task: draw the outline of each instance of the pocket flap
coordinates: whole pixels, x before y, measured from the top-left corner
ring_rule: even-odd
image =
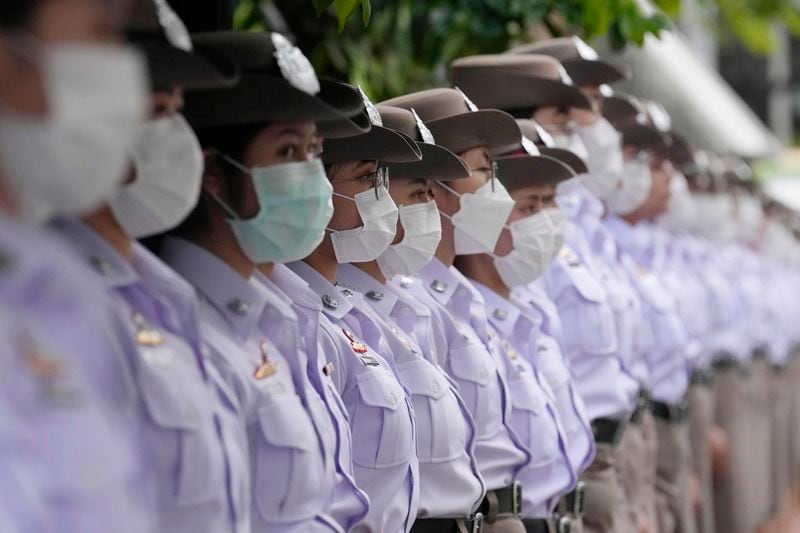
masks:
[[[179,353],[172,353],[171,346],[166,345],[156,348],[141,349],[139,354],[141,358],[138,375],[138,380],[146,409],[157,425],[170,428],[190,430],[199,428],[202,424],[202,410],[206,408],[200,401],[200,397],[207,402],[209,393],[199,389],[207,386],[200,375],[198,368],[190,368],[188,364],[182,364]],[[193,379],[188,380],[187,375]]]
[[[378,369],[365,371],[357,375],[356,379],[359,392],[361,397],[365,404],[375,407],[386,408],[392,410],[397,410],[400,406],[405,397],[405,393],[393,376],[388,374],[388,370]]]
[[[488,352],[483,345],[475,344],[468,344],[468,345],[450,350],[449,361],[453,374],[460,379],[470,381],[484,386],[488,384],[495,373],[492,357]]]
[[[417,360],[397,366],[402,381],[411,394],[428,396],[437,399],[447,394],[449,387],[449,383],[442,373],[437,370],[434,366],[424,360]]]
[[[511,394],[512,405],[518,409],[531,412],[537,416],[542,410],[545,404],[545,400],[541,390],[532,375],[528,373],[524,373],[516,379],[509,381],[509,387]]]
[[[297,395],[286,394],[279,397],[263,406],[259,410],[259,423],[264,440],[277,447],[289,447],[302,450],[308,449],[312,446],[317,444],[317,438],[308,413]]]

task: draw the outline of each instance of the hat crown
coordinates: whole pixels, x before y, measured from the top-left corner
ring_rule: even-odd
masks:
[[[441,88],[422,91],[402,96],[383,102],[384,105],[399,107],[409,110],[413,108],[422,120],[427,122],[472,112],[461,93],[455,89]]]
[[[498,75],[509,76],[524,76],[540,78],[565,83],[571,85],[572,81],[566,71],[557,59],[548,55],[534,54],[516,55],[510,54],[502,55],[483,55],[460,58],[454,61],[452,65],[453,76],[456,86],[461,76],[479,73],[486,76]]]
[[[138,0],[132,5],[128,20],[128,30],[133,41],[156,41],[165,42],[178,49],[188,52],[193,50],[192,40],[184,23],[168,3],[164,0]]]
[[[403,108],[379,104],[375,107],[380,114],[384,127],[397,131],[415,140],[419,140],[415,122],[413,114],[408,110]]]
[[[214,50],[227,55],[239,65],[244,76],[255,74],[270,75],[280,77],[297,89],[312,95],[317,94],[320,90],[320,83],[310,62],[302,52],[282,35],[275,32],[247,32],[225,31],[193,34],[195,47]]]

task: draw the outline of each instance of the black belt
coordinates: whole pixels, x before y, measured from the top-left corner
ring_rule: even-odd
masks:
[[[640,388],[636,406],[630,418],[630,422],[637,425],[640,424],[646,411],[650,409],[652,399],[648,390],[644,388]]]
[[[523,519],[522,522],[525,527],[526,533],[551,533],[550,520],[538,518],[540,519]],[[553,522],[555,525],[555,533],[571,533],[572,529],[572,520],[568,517],[554,517]]]
[[[450,518],[417,518],[411,528],[411,533],[481,533],[483,526],[483,515],[477,512],[473,517],[460,519]]]
[[[713,362],[713,367],[715,371],[723,371],[731,369],[735,369],[741,374],[745,376],[749,375],[749,368],[741,363],[737,360],[731,357],[727,356],[717,360]]]
[[[672,423],[684,423],[688,418],[688,405],[685,401],[678,404],[669,404],[662,402],[654,401],[652,404],[652,412],[655,417]]]
[[[608,444],[615,446],[621,441],[626,422],[622,420],[615,420],[604,418],[597,418],[591,422],[593,434],[596,442]]]
[[[582,481],[578,481],[574,490],[563,496],[564,501],[568,512],[572,513],[576,518],[580,519],[584,516],[586,508],[586,482]]]
[[[490,515],[489,493],[493,494],[497,499],[498,505],[497,514],[511,514],[515,517],[519,517],[521,513],[522,497],[522,488],[520,482],[516,482],[509,486],[489,491],[478,508],[478,512],[485,517]]]
[[[692,373],[691,379],[691,383],[708,387],[712,385],[713,381],[714,374],[711,369],[695,369]]]

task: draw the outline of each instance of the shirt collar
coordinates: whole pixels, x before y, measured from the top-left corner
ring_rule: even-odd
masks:
[[[337,281],[340,285],[362,294],[364,299],[377,313],[381,317],[390,317],[399,297],[367,273],[352,264],[340,264],[337,273]]]
[[[323,312],[335,321],[341,320],[346,315],[360,302],[362,298],[360,294],[344,287],[339,287],[333,284],[308,264],[302,261],[297,261],[288,264],[287,267],[309,284],[307,285],[320,297]]]
[[[69,241],[74,249],[101,277],[107,288],[114,289],[134,284],[140,281],[140,277],[132,264],[128,261],[104,239],[87,225],[77,220],[69,219],[58,219],[52,223],[52,227]]]
[[[510,338],[513,334],[515,326],[521,314],[521,310],[511,302],[498,294],[479,282],[473,281],[473,285],[484,298],[488,320],[503,338]]]
[[[219,258],[207,250],[186,240],[167,236],[162,247],[162,258],[197,289],[210,304],[214,306],[240,338],[244,340],[249,337],[261,317],[270,297],[269,292],[253,278],[245,279]]]
[[[621,218],[615,215],[608,215],[605,220],[605,224],[608,229],[615,237],[619,245],[629,252],[633,247],[635,243],[635,237],[633,227]]]
[[[442,305],[447,305],[459,286],[459,280],[455,277],[452,268],[444,265],[438,258],[434,257],[418,274],[426,290]]]
[[[309,287],[308,283],[285,265],[281,264],[275,264],[271,274],[268,279],[279,289],[291,299],[294,304],[315,311],[321,311],[323,306],[319,296]]]

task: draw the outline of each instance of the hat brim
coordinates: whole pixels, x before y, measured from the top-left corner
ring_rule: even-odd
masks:
[[[225,89],[210,91],[191,91],[186,94],[186,117],[194,127],[211,127],[259,124],[278,120],[285,121],[309,120],[316,122],[341,122],[338,127],[341,134],[356,135],[367,131],[351,119],[363,111],[363,101],[357,91],[349,85],[328,80],[320,80],[320,92],[313,95],[296,88],[280,77],[262,74],[244,74],[235,86]]]
[[[423,155],[421,161],[406,163],[391,163],[387,164],[390,179],[407,179],[418,178],[433,179],[443,181],[451,181],[470,177],[471,171],[466,162],[448,149],[438,145],[421,142],[415,142]]]
[[[317,121],[317,131],[320,136],[333,139],[349,137],[354,135],[353,132],[357,130],[363,133],[369,131],[372,127],[365,109],[355,116],[332,121]]]
[[[587,96],[578,88],[559,81],[539,77],[515,74],[496,74],[490,75],[474,73],[463,73],[458,80],[458,84],[477,105],[482,108],[493,108],[507,110],[530,109],[546,106],[552,106],[578,108],[590,110],[593,106]]]
[[[621,132],[623,145],[637,146],[643,148],[651,150],[667,150],[671,145],[671,140],[667,135],[652,127],[637,123],[618,125],[617,129]]]
[[[458,154],[475,147],[486,146],[492,154],[502,154],[512,150],[520,144],[521,133],[514,118],[507,113],[496,109],[481,109],[476,111],[464,113],[430,121],[426,123],[438,144]]]
[[[401,163],[416,162],[420,160],[421,154],[416,142],[412,139],[398,131],[378,126],[372,126],[370,131],[352,137],[325,140],[323,146],[323,152],[321,157],[324,163],[334,163],[348,161],[380,161],[390,163]]]
[[[165,42],[137,43],[137,47],[145,54],[149,69],[151,84],[154,89],[169,88],[177,86],[188,90],[211,89],[230,87],[236,84],[240,77],[240,71],[235,62],[226,56],[215,51],[193,52],[184,51]]]
[[[624,80],[630,77],[628,70],[623,66],[602,60],[574,59],[561,62],[577,87],[587,85],[596,86],[613,83]]]
[[[512,191],[533,185],[545,185],[554,184],[571,178],[576,175],[572,168],[560,161],[552,157],[544,155],[519,155],[495,158],[493,161],[497,164],[497,177],[507,190]]]
[[[612,96],[603,99],[601,112],[606,119],[613,124],[619,123],[623,123],[627,121],[634,121],[641,111],[626,98],[619,96]]]
[[[693,163],[694,159],[691,148],[687,140],[682,136],[673,132],[669,132],[663,135],[669,138],[671,144],[667,145],[660,144],[656,146],[654,150],[674,163],[678,168],[682,168],[687,165]]]
[[[583,174],[588,172],[588,168],[586,163],[580,156],[569,150],[561,148],[543,147],[539,147],[540,152],[544,155],[556,159],[565,164],[573,170],[577,174]]]

